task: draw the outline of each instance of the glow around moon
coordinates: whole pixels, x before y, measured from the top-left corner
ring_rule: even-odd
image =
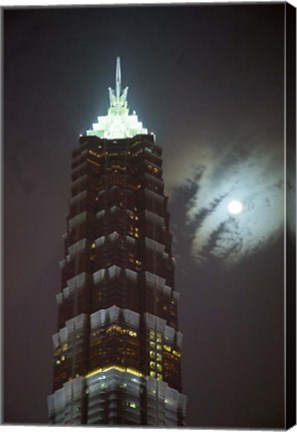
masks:
[[[241,202],[237,200],[233,200],[229,202],[228,207],[228,212],[233,215],[236,215],[241,213],[243,209],[243,206]]]
[[[276,153],[271,154],[259,146],[245,151],[240,147],[235,147],[227,152],[215,152],[211,153],[206,151],[204,156],[202,151],[196,157],[201,165],[200,172],[197,168],[196,177],[192,175],[191,187],[196,186],[196,190],[189,202],[187,213],[187,222],[194,232],[192,244],[192,255],[201,264],[213,258],[220,259],[225,265],[231,265],[239,262],[242,258],[256,253],[274,242],[281,235],[283,227],[283,178],[281,160],[281,156]]]

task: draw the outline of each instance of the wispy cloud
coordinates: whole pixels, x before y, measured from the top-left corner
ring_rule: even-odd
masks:
[[[283,162],[281,148],[269,143],[260,145],[258,136],[257,140],[250,140],[241,144],[225,145],[221,147],[214,145],[191,147],[186,157],[179,159],[180,165],[180,170],[174,169],[175,178],[172,177],[172,190],[177,189],[182,185],[195,186],[195,190],[186,210],[187,221],[193,231],[192,252],[194,257],[201,263],[213,256],[229,265],[237,262],[243,257],[257,252],[275,240],[280,234],[283,224]],[[240,214],[232,216],[228,213],[227,207],[230,200],[240,200],[243,205],[243,210]]]

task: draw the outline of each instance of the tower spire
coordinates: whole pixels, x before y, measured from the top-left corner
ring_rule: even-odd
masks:
[[[121,76],[121,66],[120,57],[118,56],[116,60],[115,89],[108,87],[109,93],[110,106],[108,110],[107,116],[102,116],[98,117],[98,123],[93,123],[93,129],[87,131],[87,135],[94,135],[99,137],[108,139],[132,137],[136,135],[144,135],[148,134],[147,129],[143,127],[142,122],[138,121],[138,117],[134,111],[130,116],[127,99],[128,87],[122,89]]]
[[[115,80],[116,88],[116,97],[120,97],[121,89],[121,69],[120,58],[118,55],[116,63],[116,82]]]

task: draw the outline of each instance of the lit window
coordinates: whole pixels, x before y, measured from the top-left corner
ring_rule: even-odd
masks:
[[[120,326],[116,325],[112,325],[108,327],[106,331],[107,334],[111,333],[109,332],[123,333],[123,329]]]
[[[130,336],[135,337],[137,336],[137,333],[134,331],[130,330],[129,333]]]
[[[157,353],[156,358],[157,356],[157,361],[162,361],[162,355],[159,353]]]
[[[162,374],[157,374],[157,378],[158,380],[162,380],[163,378]]]
[[[153,371],[150,371],[150,375],[151,377],[155,377],[156,375],[157,374]]]
[[[150,353],[150,358],[155,358],[156,355],[154,351],[150,351],[149,355]]]
[[[160,372],[162,372],[162,365],[158,364],[157,365],[157,370]]]
[[[149,344],[151,348],[155,348],[155,343],[151,341],[150,340]]]
[[[155,367],[155,362],[151,361],[150,364],[150,368],[154,369]]]

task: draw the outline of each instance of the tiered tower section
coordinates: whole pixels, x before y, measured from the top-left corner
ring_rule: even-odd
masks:
[[[153,134],[135,134],[129,125],[124,129],[125,122],[116,117],[116,125],[111,121],[95,126],[95,133],[80,137],[80,146],[72,153],[72,172],[71,195],[67,220],[67,232],[64,237],[65,257],[61,263],[62,275],[62,291],[57,295],[58,311],[58,332],[53,336],[54,350],[54,377],[53,392],[48,399],[50,423],[58,424],[106,424],[176,426],[185,424],[186,397],[181,393],[181,350],[182,334],[178,331],[177,316],[178,295],[174,288],[174,261],[171,248],[172,239],[169,229],[169,217],[162,173],[162,149],[155,143]],[[114,104],[126,104],[127,88],[121,96],[120,83],[116,82],[116,90]],[[116,77],[120,76],[120,67],[118,59]],[[119,137],[106,139],[105,135]]]

